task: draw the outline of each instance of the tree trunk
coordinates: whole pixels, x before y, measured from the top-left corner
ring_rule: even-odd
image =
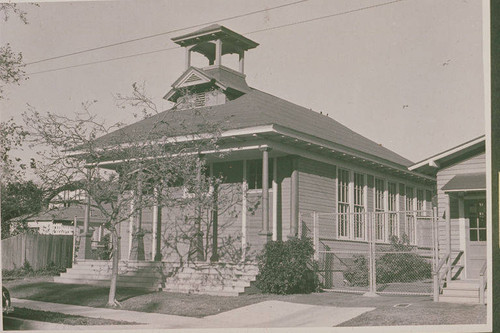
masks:
[[[118,238],[117,231],[115,228],[112,232],[112,240],[113,248],[111,253],[112,257],[112,270],[108,300],[107,307],[117,307],[121,305],[116,299],[116,292],[118,273],[119,260],[118,255]]]

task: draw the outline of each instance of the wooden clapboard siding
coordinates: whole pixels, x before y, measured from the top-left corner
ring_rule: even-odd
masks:
[[[306,234],[308,238],[313,236],[313,217],[307,212],[332,213],[336,211],[336,166],[304,158],[300,158],[298,163],[299,171],[299,209],[302,213],[299,227],[302,235]],[[320,230],[326,230],[330,227],[328,219],[322,219],[317,223],[326,224],[319,226]]]
[[[438,171],[437,176],[438,211],[439,221],[438,220],[439,232],[439,240],[440,254],[445,253],[448,242],[448,236],[446,232],[446,221],[445,217],[447,199],[442,187],[452,179],[456,175],[461,174],[485,172],[486,168],[486,162],[485,153],[482,153],[442,169]],[[460,236],[458,214],[458,203],[456,199],[451,198],[450,206],[451,212],[451,241],[452,250],[456,250],[460,249]]]
[[[130,251],[129,246],[129,239],[130,227],[129,220],[125,220],[127,221],[124,221],[119,224],[120,234],[120,259],[127,260],[128,260]]]
[[[291,191],[291,159],[288,157],[282,157],[278,159],[278,220],[278,238],[279,240],[281,235],[281,240],[285,241],[290,233],[290,219]]]
[[[149,208],[142,209],[142,230],[144,233],[144,244],[145,260],[153,260],[152,255],[152,247],[153,237],[152,233],[153,229],[153,207]]]
[[[332,165],[303,158],[299,158],[299,211],[315,211],[319,212],[330,213],[335,211],[336,197],[336,167]]]

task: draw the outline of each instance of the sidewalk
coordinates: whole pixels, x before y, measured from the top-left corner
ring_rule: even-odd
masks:
[[[165,328],[173,328],[192,327],[204,319],[163,314],[151,313],[114,309],[100,308],[54,303],[13,298],[12,301],[14,308],[18,307],[22,307],[36,310],[56,312],[72,315],[78,315],[87,317],[107,319],[132,322]],[[120,328],[123,325],[115,325]]]
[[[57,312],[67,314],[98,318],[126,321],[140,323],[134,328],[144,328],[146,324],[148,328],[216,328],[271,327],[332,327],[376,308],[342,307],[321,306],[277,301],[267,301],[239,308],[215,315],[199,318],[162,314],[113,309],[99,308],[26,300],[13,298],[12,300],[14,307],[22,307],[37,310]],[[121,325],[116,325],[115,328],[126,328]],[[88,329],[98,327],[88,326]]]

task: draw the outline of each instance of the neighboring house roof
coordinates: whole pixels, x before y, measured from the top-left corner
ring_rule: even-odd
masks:
[[[240,129],[264,125],[277,125],[331,142],[401,166],[407,167],[413,164],[411,161],[355,132],[333,119],[329,117],[250,87],[249,92],[235,99],[224,104],[202,108],[210,113],[210,120],[221,124],[224,130]],[[200,120],[193,109],[173,111],[166,111],[130,125],[97,139],[97,144],[106,145],[111,145],[129,142],[131,140],[166,139],[165,135],[172,136],[193,134],[199,131]],[[183,122],[182,128],[174,126],[177,121]]]
[[[441,189],[446,192],[463,191],[482,191],[486,190],[486,173],[472,173],[470,174],[460,174],[455,176],[447,183]]]
[[[468,158],[479,154],[485,152],[485,135],[481,136],[437,154],[416,163],[408,168],[410,170],[419,172],[430,175],[435,175],[439,169],[440,169]]]
[[[84,205],[71,205],[73,206],[66,207],[56,208],[44,211],[36,215],[32,216],[23,216],[12,219],[11,221],[15,222],[22,221],[39,221],[66,222],[72,222],[76,216],[78,220],[84,219],[85,209]],[[91,213],[90,222],[97,222],[101,223],[106,221],[104,217],[99,210],[91,208]]]

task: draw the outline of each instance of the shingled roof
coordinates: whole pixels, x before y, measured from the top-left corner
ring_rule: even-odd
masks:
[[[249,92],[235,99],[224,104],[204,108],[211,121],[220,122],[224,130],[240,129],[264,125],[277,125],[340,145],[401,166],[407,167],[413,164],[413,162],[351,130],[345,126],[331,118],[256,89],[250,88]],[[194,134],[199,124],[193,109],[170,111],[164,112],[122,128],[98,139],[98,143],[103,145],[120,143],[124,143],[128,137],[138,140],[146,136],[150,139],[164,138],[167,131],[170,136]],[[173,131],[175,121],[183,121],[184,126]]]

